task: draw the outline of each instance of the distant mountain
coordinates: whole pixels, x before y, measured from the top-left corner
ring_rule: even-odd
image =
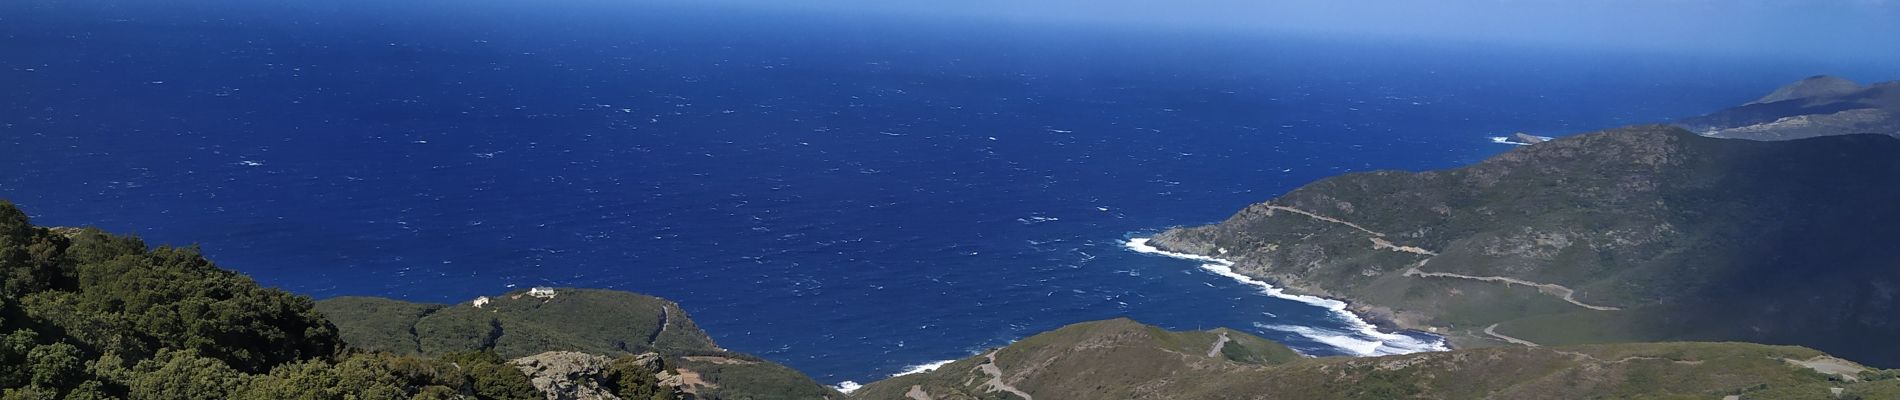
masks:
[[[1702,116],[1677,121],[1675,125],[1712,137],[1758,140],[1786,140],[1829,135],[1870,133],[1900,136],[1900,82],[1889,82],[1864,86],[1842,78],[1827,76],[1816,76],[1787,85],[1756,101]]]
[[[1838,77],[1822,75],[1807,78],[1784,86],[1758,100],[1745,104],[1745,105],[1774,103],[1783,101],[1805,99],[1809,98],[1847,95],[1860,91],[1863,87],[1854,81]]]
[[[1900,380],[1890,378],[1892,371],[1875,371],[1804,348],[1736,343],[1680,343],[1593,345],[1558,347],[1504,347],[1367,358],[1302,358],[1276,343],[1227,329],[1192,332],[1172,332],[1124,319],[1074,324],[945,365],[930,372],[901,376],[868,385],[852,394],[857,399],[1383,399],[1416,398],[1472,399],[1693,398],[1785,399],[1792,398],[1893,398],[1900,395]]]
[[[1232,259],[1238,272],[1274,281],[1301,292],[1349,299],[1358,310],[1398,325],[1448,335],[1456,347],[1473,347],[1516,341],[1548,345],[1656,341],[1741,341],[1809,346],[1865,363],[1900,367],[1900,298],[1900,254],[1892,250],[1900,224],[1900,138],[1870,135],[1843,135],[1779,142],[1713,139],[1671,127],[1635,127],[1573,136],[1519,148],[1465,168],[1417,173],[1388,171],[1349,174],[1320,180],[1265,203],[1253,205],[1216,225],[1168,230],[1150,243],[1170,250]]]

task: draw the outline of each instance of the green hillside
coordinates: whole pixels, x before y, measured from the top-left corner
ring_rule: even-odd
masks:
[[[1438,398],[1442,399],[1717,398],[1733,395],[1741,399],[1821,399],[1844,398],[1887,399],[1900,394],[1896,371],[1875,371],[1806,348],[1735,343],[1665,343],[1538,347],[1502,347],[1381,357],[1308,359],[1294,356],[1282,346],[1232,331],[1170,332],[1123,319],[1076,324],[1032,337],[991,352],[960,360],[926,373],[900,376],[866,386],[852,395],[864,399],[1100,399],[1119,398],[1164,399],[1363,399]],[[1224,351],[1208,352],[1219,346],[1218,335],[1227,334],[1244,354],[1269,354],[1265,357],[1235,357]]]
[[[372,297],[339,297],[318,302],[316,308],[337,326],[342,336],[354,347],[370,351],[431,356],[472,352],[492,352],[509,360],[551,351],[572,351],[620,358],[651,352],[663,355],[668,366],[696,379],[681,382],[689,392],[701,399],[823,398],[840,394],[794,370],[757,357],[720,349],[675,303],[654,297],[612,290],[556,288],[553,297],[535,297],[522,290],[485,297],[478,308],[475,300],[452,305],[422,304]]]
[[[0,201],[0,310],[0,399],[374,399],[411,398],[542,399],[524,375],[491,354],[465,353],[426,358],[347,352],[337,329],[316,312],[310,299],[259,286],[248,277],[216,267],[193,248],[161,247],[150,250],[139,238],[113,235],[93,229],[49,229],[33,226],[24,214],[10,203]]]
[[[417,304],[382,298],[342,297],[317,302],[317,309],[337,324],[349,343],[363,349],[396,353],[433,355],[470,351],[492,351],[510,359],[552,350],[578,351],[596,354],[621,355],[660,351],[674,352],[719,350],[710,338],[694,324],[676,304],[658,298],[618,291],[560,288],[556,296],[544,299],[525,295],[526,289],[489,297],[481,308],[468,303],[452,305]]]
[[[1469,167],[1420,173],[1389,171],[1350,174],[1321,180],[1240,212],[1217,225],[1169,230],[1153,240],[1163,248],[1234,259],[1238,272],[1271,280],[1298,291],[1350,299],[1358,310],[1405,326],[1450,334],[1461,347],[1502,343],[1500,335],[1546,345],[1646,341],[1737,341],[1804,345],[1884,367],[1900,365],[1900,349],[1887,344],[1900,335],[1900,315],[1894,296],[1900,285],[1900,255],[1887,250],[1900,228],[1900,140],[1885,136],[1847,135],[1778,142],[1713,139],[1666,127],[1635,127],[1581,135],[1520,148]]]

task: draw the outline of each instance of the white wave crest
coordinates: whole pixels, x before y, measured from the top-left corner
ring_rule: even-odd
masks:
[[[1293,333],[1314,341],[1357,355],[1368,355],[1375,354],[1382,347],[1380,341],[1363,339],[1352,333],[1304,326],[1255,323],[1254,326],[1259,328]]]
[[[1491,142],[1499,144],[1517,145],[1522,146],[1527,146],[1531,144],[1525,143],[1516,141],[1509,137],[1499,136],[1494,137],[1490,137]]]
[[[1503,136],[1488,137],[1493,143],[1523,146],[1533,145],[1533,143],[1524,142],[1515,137]],[[1533,136],[1532,137],[1545,141],[1549,141],[1554,139],[1553,137],[1539,136]]]
[[[856,390],[860,389],[862,385],[854,381],[845,380],[831,387],[841,392],[848,394]]]
[[[956,360],[943,360],[909,366],[901,372],[891,375],[893,377],[928,372],[933,371]]]
[[[933,371],[957,360],[943,360],[907,366],[904,370],[889,376],[894,377]],[[863,385],[853,381],[847,380],[831,386],[833,388],[848,394],[861,388]]]
[[[1260,289],[1261,293],[1273,297],[1296,301],[1328,309],[1340,320],[1352,328],[1352,332],[1338,332],[1309,327],[1278,325],[1261,325],[1262,328],[1292,332],[1356,355],[1367,356],[1403,354],[1427,351],[1445,351],[1449,349],[1442,339],[1422,340],[1416,337],[1401,334],[1382,332],[1359,316],[1347,310],[1347,304],[1342,301],[1314,296],[1291,294],[1266,282],[1235,272],[1231,260],[1192,254],[1165,251],[1149,244],[1150,238],[1132,238],[1125,243],[1126,247],[1136,252],[1199,261],[1203,261],[1199,268]]]

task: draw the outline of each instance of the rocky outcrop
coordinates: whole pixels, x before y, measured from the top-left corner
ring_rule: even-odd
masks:
[[[515,359],[511,363],[530,377],[532,384],[546,394],[548,400],[620,400],[608,385],[614,360],[608,357],[568,351],[554,351]],[[656,371],[662,362],[658,354],[649,353],[635,356],[641,362],[651,363]]]

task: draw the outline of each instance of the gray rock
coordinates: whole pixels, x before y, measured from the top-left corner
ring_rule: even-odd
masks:
[[[542,353],[513,360],[512,364],[529,376],[533,385],[546,394],[548,400],[620,400],[610,390],[602,385],[612,367],[613,359],[603,356],[567,351],[555,351]],[[652,353],[635,356],[643,361],[660,362],[659,355]]]

